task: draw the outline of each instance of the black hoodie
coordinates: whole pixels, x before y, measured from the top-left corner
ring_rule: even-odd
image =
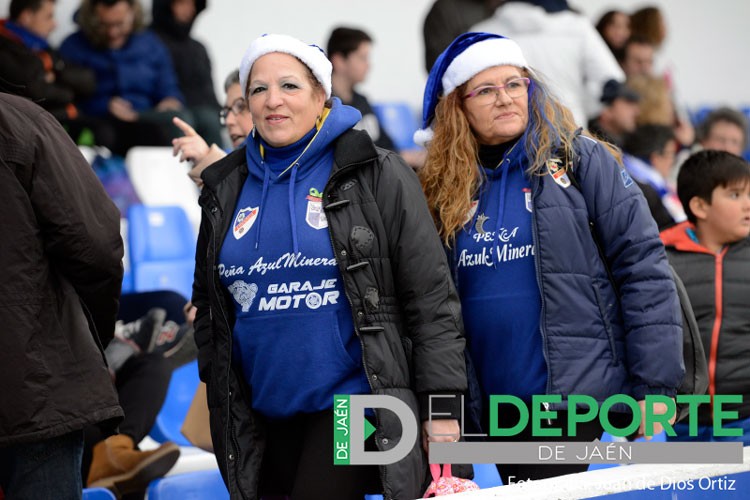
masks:
[[[211,62],[205,47],[202,43],[190,37],[193,22],[183,24],[176,21],[173,16],[171,8],[172,0],[154,0],[152,10],[153,19],[151,29],[159,36],[170,52],[179,83],[188,107],[205,106],[220,108],[214,90],[211,72]],[[206,0],[195,0],[196,8],[196,18],[206,7]]]

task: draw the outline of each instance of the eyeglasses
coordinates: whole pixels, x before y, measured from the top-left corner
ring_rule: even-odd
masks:
[[[494,103],[499,95],[501,90],[505,90],[505,92],[510,98],[515,99],[527,95],[531,80],[528,78],[523,77],[510,80],[503,85],[495,86],[482,86],[467,94],[462,98],[467,99],[473,99],[477,104],[486,105]]]
[[[230,107],[222,107],[219,112],[219,116],[221,125],[226,125],[226,119],[229,113],[231,112],[236,116],[244,112],[249,108],[245,99],[240,97],[234,101]]]

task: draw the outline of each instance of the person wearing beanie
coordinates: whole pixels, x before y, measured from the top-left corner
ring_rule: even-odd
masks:
[[[681,312],[675,288],[657,230],[642,194],[607,145],[580,132],[567,108],[551,94],[547,85],[530,67],[516,42],[492,33],[461,34],[439,57],[428,77],[424,97],[423,126],[414,139],[427,145],[427,162],[419,173],[430,210],[446,247],[462,305],[469,361],[475,369],[478,385],[470,378],[470,407],[479,417],[464,425],[487,429],[490,409],[478,407],[491,395],[511,395],[523,400],[531,411],[532,397],[540,394],[553,402],[543,408],[557,412],[549,424],[562,432],[541,437],[528,427],[512,438],[488,438],[521,441],[555,440],[588,441],[600,438],[603,430],[598,420],[577,426],[577,435],[568,435],[566,406],[569,395],[588,395],[600,403],[613,394],[626,394],[640,402],[642,412],[646,395],[657,394],[673,397],[683,377]],[[497,467],[505,483],[584,471],[589,464],[501,464]],[[493,425],[509,428],[518,423],[518,409],[510,405],[499,405]],[[612,408],[611,421],[632,421],[627,408]],[[665,413],[666,405],[655,405],[655,413]]]
[[[460,396],[466,389],[464,343],[459,304],[446,259],[415,174],[397,154],[375,147],[368,133],[354,129],[362,114],[331,95],[331,64],[321,49],[286,35],[266,34],[251,42],[240,64],[240,86],[255,126],[244,145],[203,171],[200,202],[204,212],[197,246],[193,302],[196,307],[195,329],[200,376],[207,386],[214,449],[231,497],[254,499],[272,496],[290,496],[296,499],[361,499],[365,493],[382,493],[385,499],[416,498],[424,492],[427,441],[456,441],[459,437]],[[414,439],[405,457],[390,465],[347,467],[333,465],[333,403],[335,394],[388,395],[401,400],[423,424],[423,440],[419,440],[381,408],[366,414],[376,431],[365,442],[366,450],[389,450],[402,439]],[[431,402],[432,413],[443,417],[432,421],[432,435],[427,434],[431,395],[446,395]]]

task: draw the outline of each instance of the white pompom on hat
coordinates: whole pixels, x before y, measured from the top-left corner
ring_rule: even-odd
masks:
[[[315,45],[309,45],[289,35],[277,34],[265,34],[253,41],[247,49],[242,59],[239,72],[240,84],[243,94],[247,91],[247,85],[251,69],[255,61],[262,56],[270,53],[277,52],[288,54],[297,58],[307,66],[323,87],[327,99],[331,98],[332,88],[331,80],[332,66],[325,53],[321,48]]]
[[[446,96],[484,70],[496,66],[508,65],[523,68],[528,68],[528,64],[518,44],[512,40],[496,34],[473,32],[469,32],[458,36],[441,54],[432,67],[426,84],[423,105],[423,119],[422,128],[416,131],[414,135],[414,141],[418,144],[425,146],[433,137],[432,122],[437,104],[440,98]]]

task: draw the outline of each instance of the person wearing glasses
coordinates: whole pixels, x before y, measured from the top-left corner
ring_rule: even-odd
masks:
[[[197,309],[194,323],[200,377],[206,383],[213,446],[231,498],[362,499],[365,493],[383,492],[385,499],[421,497],[428,463],[422,449],[427,441],[456,441],[459,436],[458,411],[466,380],[460,307],[444,253],[414,171],[395,153],[375,147],[368,133],[354,129],[362,114],[332,95],[332,66],[322,49],[286,35],[267,34],[251,42],[240,65],[240,85],[256,127],[242,146],[201,173],[204,184],[199,202],[203,213],[196,252],[193,301]],[[383,395],[399,399],[423,425],[423,439],[406,443],[407,455],[392,465],[334,466],[332,442],[334,394]],[[367,450],[389,450],[407,436],[391,412],[374,408],[375,433],[364,442]],[[432,436],[427,436],[430,395],[453,395],[432,400]]]
[[[227,151],[214,143],[209,146],[205,139],[200,135],[187,123],[179,118],[175,117],[173,123],[184,132],[184,136],[172,140],[174,156],[180,155],[180,161],[190,161],[194,165],[188,173],[189,177],[200,187],[203,183],[200,176],[205,168],[226,156]],[[240,88],[239,70],[234,70],[226,79],[224,85],[226,97],[225,105],[219,110],[219,118],[221,125],[226,127],[233,149],[239,148],[253,128],[252,117],[248,109],[247,103]]]
[[[425,195],[449,257],[462,305],[471,373],[469,414],[487,432],[489,395],[510,395],[521,399],[530,411],[534,394],[560,398],[547,407],[560,411],[542,426],[561,429],[561,437],[533,436],[530,425],[508,440],[593,440],[602,436],[599,420],[577,426],[577,437],[568,437],[566,407],[569,394],[586,394],[601,402],[615,394],[626,394],[637,400],[642,413],[646,395],[657,394],[673,397],[683,377],[681,311],[663,247],[643,195],[612,153],[612,147],[580,132],[571,115],[528,64],[519,46],[512,40],[490,33],[467,33],[459,36],[440,56],[428,76],[424,99],[423,128],[414,135],[417,141],[427,145],[427,161],[420,174]],[[504,483],[583,471],[589,464],[498,464]],[[508,429],[518,422],[519,409],[501,404],[497,424]],[[630,415],[615,413],[614,418],[630,423]],[[653,410],[664,414],[665,405]]]

